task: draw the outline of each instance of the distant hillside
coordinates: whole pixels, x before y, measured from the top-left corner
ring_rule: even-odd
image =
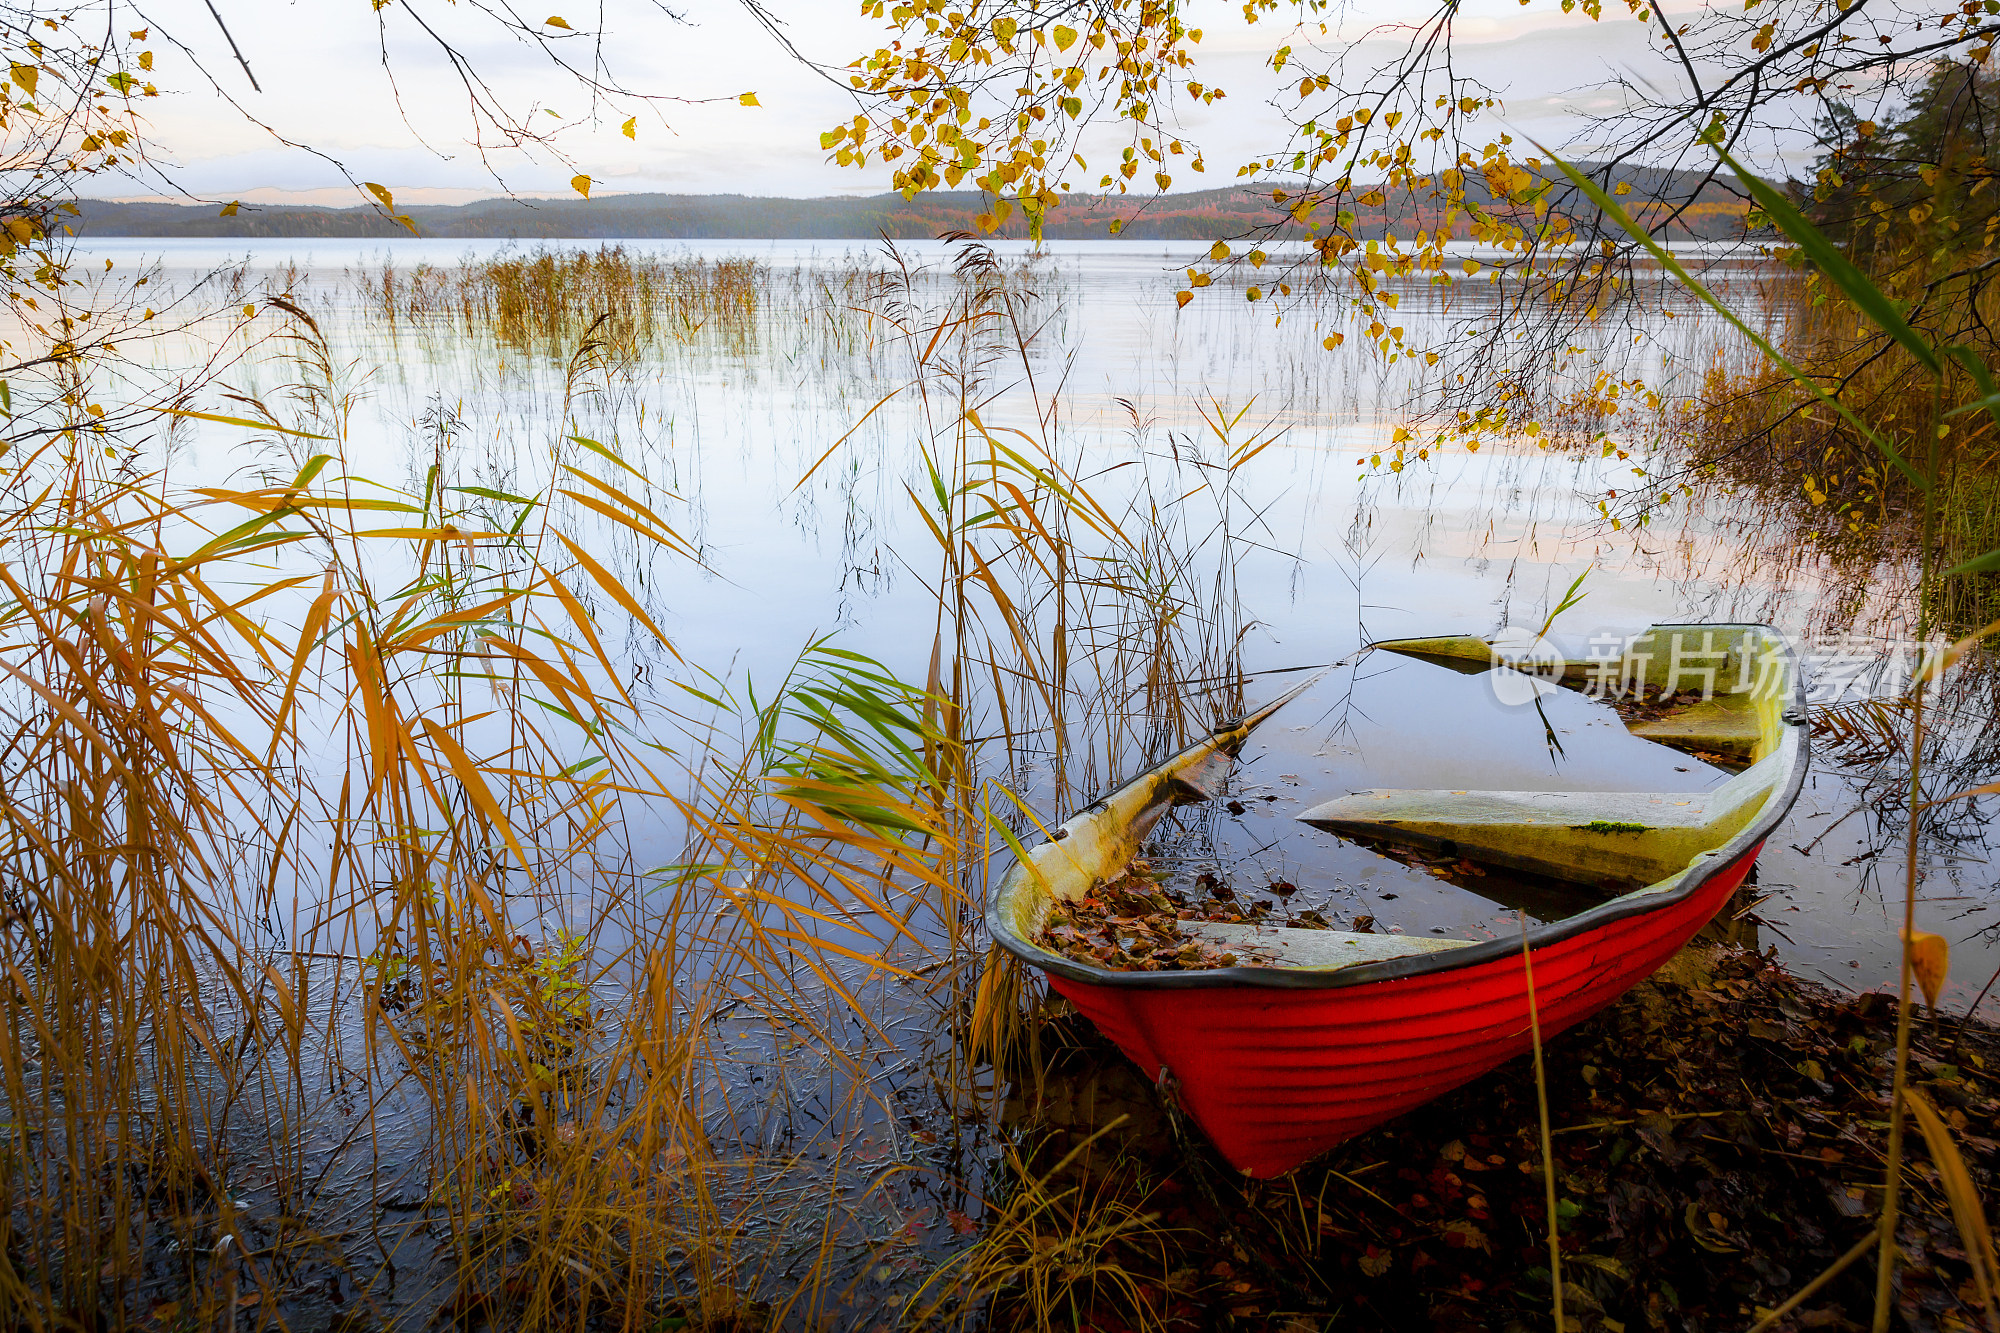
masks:
[[[813,240],[934,237],[943,232],[976,230],[975,218],[990,207],[990,198],[974,191],[942,191],[909,201],[894,193],[860,198],[800,199],[752,196],[639,194],[552,200],[496,198],[457,206],[417,205],[405,210],[423,236],[442,238],[562,239]],[[88,236],[394,238],[409,233],[372,209],[242,205],[234,216],[224,217],[214,205],[83,201],[73,229]],[[1295,231],[1272,201],[1270,187],[1237,186],[1151,199],[1075,195],[1049,217],[1044,234],[1055,239],[1104,239],[1114,218],[1125,220],[1119,238],[1127,240],[1210,240],[1236,237],[1276,223]],[[1741,204],[1712,184],[1690,210],[1688,234],[1705,239],[1733,239],[1741,234]],[[1681,197],[1698,183],[1694,176],[1638,169],[1626,176],[1640,197],[1662,187]],[[1383,234],[1391,208],[1363,210],[1356,229],[1363,236]],[[999,235],[1025,237],[1026,223],[1017,208]]]
[[[946,231],[971,231],[991,200],[972,190],[927,193],[912,203],[893,193],[861,198],[801,199],[731,195],[631,194],[589,199],[535,200],[496,198],[458,206],[420,205],[403,209],[426,237],[549,239],[816,239],[929,238]],[[409,233],[369,207],[334,208],[243,205],[233,217],[222,217],[213,205],[137,204],[85,200],[76,229],[85,235],[240,237],[397,237]],[[1160,199],[1124,232],[1130,238],[1212,239],[1237,234],[1270,218],[1270,196],[1243,189],[1224,189]],[[1137,214],[1136,200],[1118,208],[1099,198],[1079,198],[1056,212],[1045,231],[1050,236],[1103,238],[1113,217]],[[1017,209],[1000,235],[1025,235],[1025,223]]]

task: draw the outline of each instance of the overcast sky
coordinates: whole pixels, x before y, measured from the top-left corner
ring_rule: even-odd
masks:
[[[155,135],[183,187],[201,197],[266,202],[357,203],[334,166],[311,152],[284,147],[244,114],[392,189],[400,202],[454,202],[502,193],[566,193],[573,170],[546,152],[500,151],[483,162],[470,145],[466,92],[435,44],[418,33],[400,2],[388,7],[390,81],[370,6],[346,0],[213,0],[264,91],[254,92],[204,0],[163,0],[148,5],[160,99],[147,104]],[[452,38],[497,94],[516,109],[535,106],[579,168],[597,180],[594,193],[650,191],[808,196],[878,193],[890,187],[887,168],[839,169],[818,149],[818,133],[855,110],[840,88],[796,61],[733,0],[684,0],[682,23],[643,0],[603,3],[604,50],[613,73],[633,91],[716,104],[662,103],[640,113],[636,142],[617,132],[623,115],[592,117],[588,99],[537,50],[502,32],[474,5],[422,0],[418,12]],[[1594,23],[1541,1],[1465,0],[1457,26],[1458,67],[1504,90],[1511,126],[1560,141],[1569,134],[1562,121],[1616,70],[1670,81],[1640,22],[1621,16]],[[1199,78],[1227,89],[1231,97],[1183,122],[1209,158],[1209,174],[1178,173],[1175,189],[1228,184],[1239,161],[1282,143],[1282,124],[1267,100],[1278,82],[1263,62],[1288,37],[1286,24],[1245,25],[1233,0],[1197,0],[1192,20],[1206,26]],[[856,0],[771,0],[796,47],[815,60],[838,65],[881,43],[882,23],[859,18]],[[529,0],[580,29],[555,47],[577,63],[589,64],[600,18],[580,0]],[[1418,14],[1409,0],[1368,0],[1364,20],[1374,24]],[[157,192],[106,183],[105,194],[157,197]],[[757,109],[735,101],[746,90],[758,94]]]

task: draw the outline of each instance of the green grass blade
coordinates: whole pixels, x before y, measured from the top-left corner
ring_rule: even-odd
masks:
[[[567,437],[570,441],[604,458],[613,464],[643,481],[645,477],[611,449],[599,442],[579,434],[573,434]]]
[[[2000,571],[2000,549],[1995,549],[1944,571],[1943,577],[1947,578],[1970,574]]]
[[[1727,152],[1718,148],[1718,156],[1728,165],[1772,222],[1876,325],[1896,339],[1934,376],[1942,374],[1942,364],[1934,346],[1908,325],[1894,302],[1853,265],[1825,235],[1810,223],[1781,192],[1746,169]]]
[[[2000,388],[1986,364],[1974,349],[1961,344],[1953,344],[1942,349],[1943,354],[1963,368],[1984,396],[1977,400],[1945,413],[1949,417],[1977,410],[1986,410],[1996,425],[2000,427]]]

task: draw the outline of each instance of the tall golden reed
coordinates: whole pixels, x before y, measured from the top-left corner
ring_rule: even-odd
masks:
[[[761,696],[684,665],[665,704],[633,694],[620,637],[627,626],[662,664],[679,660],[646,601],[579,538],[584,512],[669,562],[698,559],[618,451],[574,433],[556,440],[539,489],[518,495],[462,484],[441,445],[416,489],[377,484],[348,470],[354,396],[313,315],[278,296],[292,383],[220,414],[171,407],[262,440],[265,474],[253,485],[191,487],[106,454],[87,418],[57,432],[0,480],[0,671],[7,741],[0,899],[8,1003],[0,1053],[0,1311],[28,1330],[281,1317],[305,1264],[327,1264],[379,1315],[446,1313],[528,1327],[652,1327],[666,1311],[718,1328],[820,1316],[841,1278],[838,1227],[774,1200],[771,1186],[812,1169],[750,1148],[732,1130],[750,1110],[717,1019],[748,1014],[841,1077],[851,1105],[882,1096],[868,1061],[885,1003],[919,1003],[956,1037],[946,1084],[969,1114],[993,1112],[996,1055],[1022,1039],[1033,1000],[1017,970],[987,964],[978,930],[998,820],[1060,807],[1236,708],[1232,474],[1268,444],[1214,405],[1203,466],[1108,492],[1061,429],[1057,398],[1036,388],[1020,424],[981,415],[997,377],[1033,373],[1034,300],[985,250],[941,278],[900,270],[874,290],[813,293],[829,315],[863,325],[925,440],[911,497],[936,541],[936,630],[922,686],[832,642],[810,645],[780,689]],[[751,322],[754,270],[688,267],[706,286],[661,299],[671,268],[602,255],[493,264],[444,277],[379,275],[398,318],[467,320],[526,347],[567,341],[568,399],[608,381],[665,315]],[[416,1145],[397,1199],[370,1199],[363,1245],[330,1205],[329,1177],[373,1179],[394,1142]],[[1024,1270],[989,1256],[924,1300],[937,1319],[966,1315]],[[427,1227],[441,1260],[415,1294],[384,1288],[378,1259]],[[641,818],[684,830],[678,863],[642,872],[625,851],[625,829]],[[806,1283],[779,1266],[788,1238],[824,1228]],[[1026,794],[1012,785],[1030,756],[1047,757],[1050,785]],[[1045,1295],[1082,1271],[1070,1258],[1029,1283]],[[1144,1225],[1107,1201],[1102,1226]],[[592,302],[639,292],[607,320]]]

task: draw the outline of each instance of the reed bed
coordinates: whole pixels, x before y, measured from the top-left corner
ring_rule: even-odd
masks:
[[[656,490],[616,448],[573,434],[552,439],[541,475],[503,490],[469,474],[448,415],[426,423],[415,486],[380,483],[352,472],[357,377],[296,300],[267,295],[288,380],[207,415],[256,444],[254,477],[204,487],[106,456],[87,428],[61,433],[5,477],[0,510],[0,693],[6,724],[0,935],[9,994],[0,1052],[0,1306],[10,1327],[262,1327],[342,1319],[541,1328],[759,1327],[840,1322],[900,1283],[927,1321],[969,1318],[1013,1269],[981,1257],[974,1280],[924,1285],[935,1260],[882,1262],[881,1217],[918,1164],[906,1141],[890,1179],[852,1159],[897,1130],[906,1084],[879,1073],[886,1050],[924,1061],[935,1124],[994,1124],[998,1058],[1032,1039],[1030,986],[985,956],[979,930],[989,867],[1005,840],[1236,708],[1233,477],[1266,444],[1212,405],[1209,441],[1179,441],[1139,485],[1086,473],[1048,387],[1023,419],[988,420],[995,385],[1025,375],[1039,313],[990,252],[970,246],[950,273],[876,272],[851,308],[925,440],[907,495],[924,515],[937,611],[928,678],[918,684],[834,641],[809,643],[784,681],[756,686],[681,660],[643,590],[598,559],[609,531],[668,565],[699,561]],[[404,321],[479,321],[495,337],[570,341],[560,422],[616,381],[670,274],[714,279],[666,310],[748,321],[752,271],[550,259],[381,284]],[[683,851],[666,867],[635,863],[628,833],[637,820],[679,828]],[[585,315],[604,284],[646,301]],[[804,1100],[813,1112],[790,1138],[770,1132]],[[633,689],[635,658],[662,683]]]
[[[563,356],[589,336],[635,352],[667,339],[687,341],[706,330],[741,351],[754,339],[760,303],[772,277],[756,260],[665,256],[630,250],[621,244],[592,251],[548,248],[466,261],[450,266],[420,264],[401,270],[390,257],[354,276],[356,290],[368,309],[391,331],[409,327],[460,337],[492,339],[507,349],[547,356]]]
[[[607,244],[594,250],[541,247],[440,265],[421,263],[402,269],[390,257],[348,274],[348,290],[363,312],[394,337],[413,335],[443,347],[470,343],[559,361],[589,342],[631,357],[699,343],[740,358],[760,350],[777,326],[797,324],[867,337],[870,300],[899,257],[890,249],[885,259],[856,254],[809,266],[774,266],[758,259],[674,254]],[[996,263],[988,281],[1043,300],[1053,296],[1050,274],[1030,261]],[[914,279],[923,287],[954,280],[954,269],[926,270]]]
[[[1685,462],[1702,475],[1755,488],[1777,505],[1801,538],[1850,566],[1911,557],[1921,541],[1917,494],[1868,441],[1798,394],[1790,378],[1745,349],[1712,351],[1697,400],[1677,415],[1675,434],[1689,443]],[[1836,387],[1839,400],[1869,427],[1921,455],[1924,439],[1942,430],[1937,556],[1941,570],[2000,547],[2000,448],[1986,416],[1958,412],[1984,392],[1970,376],[1956,377],[1940,399],[1909,357],[1857,326],[1853,308],[1819,295],[1804,277],[1781,271],[1763,282],[1768,337],[1811,376]],[[2000,616],[2000,586],[1989,574],[1929,588],[1938,624],[1963,630]],[[1982,291],[1979,311],[1957,312],[1976,325],[2000,316],[1993,293]]]

